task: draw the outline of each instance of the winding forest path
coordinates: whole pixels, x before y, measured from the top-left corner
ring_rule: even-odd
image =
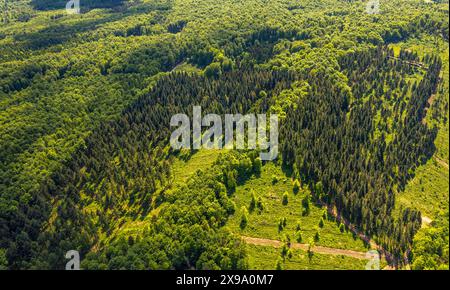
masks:
[[[373,239],[366,235],[362,232],[358,230],[359,229],[348,220],[341,216],[335,207],[331,207],[326,204],[322,202],[318,202],[323,206],[326,207],[329,214],[333,216],[336,220],[341,222],[342,223],[352,232],[357,236],[368,244],[369,244],[371,249],[373,249],[377,250],[380,255],[380,257],[384,257],[386,260],[391,259],[392,259],[392,255],[381,246],[376,243]],[[384,268],[386,270],[395,269],[395,267],[392,267],[388,265],[388,266]],[[410,262],[405,259],[407,265]]]
[[[363,233],[358,230],[356,226],[355,226],[349,221],[339,214],[336,208],[335,207],[331,207],[324,203],[320,202],[320,203],[323,207],[327,208],[328,213],[332,216],[338,221],[342,223],[353,233],[365,242],[370,245],[372,249],[375,249],[381,252],[385,252],[384,250],[369,237]]]
[[[367,256],[365,252],[361,252],[350,250],[341,249],[325,247],[321,246],[314,246],[312,249],[313,252],[321,254],[336,255],[340,255],[360,259],[371,259]],[[283,246],[283,242],[276,240],[267,239],[250,237],[246,236],[242,236],[245,242],[249,244],[261,246],[270,246],[274,247],[279,248]],[[309,248],[309,244],[295,243],[291,243],[290,248],[295,249],[299,249],[307,252]]]

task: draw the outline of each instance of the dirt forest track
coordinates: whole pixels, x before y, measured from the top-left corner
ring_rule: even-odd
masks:
[[[449,167],[448,163],[441,159],[437,157],[435,157],[436,161],[442,166],[448,170],[449,168]]]
[[[361,252],[350,250],[331,248],[320,246],[314,246],[312,249],[313,252],[321,254],[334,255],[340,255],[360,259],[370,259],[370,256],[367,256],[365,252]],[[244,241],[249,244],[260,246],[270,246],[274,247],[279,248],[283,246],[283,242],[276,240],[243,236]],[[295,243],[291,243],[290,249],[299,249],[304,251],[308,251],[309,245],[307,244]]]

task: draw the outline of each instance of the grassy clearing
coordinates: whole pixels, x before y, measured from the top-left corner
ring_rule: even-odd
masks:
[[[435,154],[436,157],[442,160],[448,165],[449,163],[449,123],[447,122],[446,124],[441,126],[435,141],[435,143],[437,150]],[[448,169],[447,172],[448,174]]]
[[[409,207],[417,209],[421,211],[423,216],[426,216],[432,219],[442,210],[448,210],[449,206],[449,171],[434,159],[430,159],[426,164],[419,167],[416,171],[416,175],[407,185],[404,192],[400,192],[397,196],[396,212],[402,207]]]
[[[305,270],[309,269],[332,270],[338,270],[365,269],[365,265],[367,264],[368,260],[359,259],[343,256],[326,255],[314,253],[310,260],[307,252],[297,249],[294,250],[292,250],[292,258],[288,259],[281,263],[283,269],[290,270]],[[261,270],[271,270],[276,269],[276,264],[280,254],[280,249],[269,246],[262,246],[248,245],[247,249],[249,256],[249,263],[250,269]]]
[[[201,73],[202,71],[197,67],[191,64],[184,62],[174,68],[173,71],[176,72],[180,72],[197,73]]]
[[[223,150],[200,150],[193,154],[186,160],[180,159],[176,159],[172,167],[176,185],[177,184],[181,184],[187,181],[188,178],[192,175],[198,170],[205,170],[211,166],[217,159],[220,154],[224,152]]]
[[[354,237],[351,233],[345,232],[341,233],[338,228],[335,222],[331,221],[325,220],[322,228],[318,227],[323,214],[324,209],[315,206],[311,203],[310,215],[302,216],[302,199],[310,193],[307,189],[303,188],[296,194],[293,193],[293,188],[291,179],[282,171],[280,167],[270,162],[264,166],[260,177],[253,177],[246,184],[238,186],[234,194],[233,199],[236,204],[237,211],[229,220],[228,225],[233,231],[241,235],[246,236],[279,240],[283,240],[288,234],[293,242],[296,238],[296,227],[300,224],[302,239],[301,243],[306,243],[314,237],[317,230],[320,234],[320,238],[316,245],[324,246],[333,248],[348,249],[360,251],[366,251],[364,243],[359,239]],[[261,213],[256,209],[248,214],[248,224],[243,230],[240,226],[241,220],[241,209],[244,205],[249,210],[251,199],[251,193],[252,189],[257,197],[261,197],[264,208]],[[282,218],[286,218],[286,226],[283,230],[279,231],[279,223]],[[284,192],[288,192],[288,203],[283,206],[283,196]],[[277,176],[279,182],[273,183],[272,177]]]

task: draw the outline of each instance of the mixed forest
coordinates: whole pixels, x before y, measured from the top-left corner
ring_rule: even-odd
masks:
[[[67,250],[79,250],[83,269],[364,269],[366,250],[377,249],[381,255],[383,267],[393,269],[448,269],[449,247],[449,148],[448,1],[400,0],[380,2],[380,13],[368,14],[367,1],[353,0],[81,0],[81,14],[68,14],[65,10],[66,1],[34,0],[3,1],[0,6],[0,269],[65,269]],[[204,114],[237,114],[258,113],[278,114],[280,121],[279,157],[272,162],[261,161],[258,150],[174,150],[169,146],[171,116],[182,113],[192,117],[192,106],[201,106]]]

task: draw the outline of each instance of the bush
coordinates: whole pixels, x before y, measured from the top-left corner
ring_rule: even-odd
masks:
[[[248,212],[245,206],[244,205],[241,209],[241,218],[240,227],[241,229],[245,229],[248,223]]]
[[[319,222],[319,227],[322,228],[324,227],[324,220],[322,217]]]
[[[282,203],[283,205],[287,205],[288,203],[288,193],[286,192],[284,192],[282,199]]]
[[[308,194],[307,196],[305,196],[302,200],[302,206],[303,208],[302,215],[305,216],[309,215],[310,211],[310,198]]]
[[[302,235],[300,231],[297,231],[296,235],[296,239],[297,243],[301,243],[303,239]]]
[[[284,244],[281,250],[281,255],[284,259],[285,258],[289,251],[289,246],[288,248],[287,244]]]
[[[320,238],[320,234],[318,230],[316,230],[314,237],[314,242],[319,242]]]
[[[282,260],[279,258],[276,263],[276,270],[283,270]]]
[[[264,205],[263,205],[261,197],[258,197],[256,205],[260,213],[264,210]]]
[[[251,213],[256,207],[257,205],[257,203],[256,197],[254,191],[252,191],[251,194],[251,199],[249,209]]]
[[[283,225],[281,219],[278,224],[278,232],[281,232],[283,229]]]
[[[272,184],[276,184],[278,181],[279,180],[277,176],[276,175],[272,175]]]
[[[217,78],[221,75],[222,71],[221,72],[221,67],[220,63],[212,63],[206,67],[204,73],[206,77],[211,78]]]
[[[328,219],[328,215],[326,210],[324,210],[322,214],[322,216],[323,220],[327,220]]]
[[[313,248],[315,247],[315,243],[313,239],[311,237],[309,240],[307,253],[308,255],[308,256],[310,263],[314,255]]]
[[[296,179],[293,183],[293,190],[294,194],[297,194],[299,192],[301,185],[298,179]]]
[[[227,182],[227,188],[230,192],[234,192],[236,188],[237,184],[235,176],[235,171],[229,171],[226,176]]]
[[[284,217],[285,218],[281,218],[278,224],[278,231],[280,232],[286,227],[287,223],[287,219]]]
[[[289,248],[291,245],[291,239],[289,235],[288,234],[284,234],[286,235],[283,237],[283,240],[287,245]]]
[[[253,165],[253,169],[256,174],[260,174],[262,169],[262,162],[261,158],[258,157],[254,159]]]

